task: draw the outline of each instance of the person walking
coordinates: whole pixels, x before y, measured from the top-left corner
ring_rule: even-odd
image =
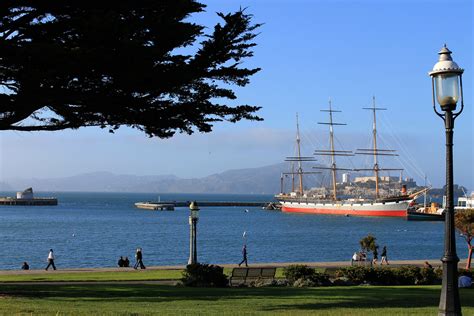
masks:
[[[389,265],[387,258],[387,251],[386,246],[384,246],[382,251],[381,258],[381,264],[382,266],[385,262],[385,264]]]
[[[50,249],[49,253],[47,258],[48,264],[45,269],[47,271],[50,266],[54,267],[53,268],[53,270],[57,270],[56,269],[54,262],[55,258],[54,256],[53,249]]]
[[[245,243],[242,249],[242,253],[243,259],[238,265],[240,268],[241,264],[245,263],[245,266],[248,267],[247,258],[247,249]]]
[[[134,267],[136,270],[139,265],[141,269],[146,269],[146,268],[143,263],[142,258],[143,260],[142,248],[137,248],[135,256],[136,258],[136,263]]]
[[[373,252],[373,259],[372,264],[375,265],[377,264],[378,258],[378,252],[376,247]]]

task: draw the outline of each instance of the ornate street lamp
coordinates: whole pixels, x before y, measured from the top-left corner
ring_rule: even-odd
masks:
[[[441,260],[443,267],[442,288],[439,306],[439,315],[461,315],[461,306],[459,296],[457,273],[459,259],[456,253],[455,231],[454,224],[453,170],[453,136],[454,122],[456,118],[463,110],[462,74],[464,70],[457,65],[451,58],[451,51],[444,45],[439,54],[439,60],[435,65],[429,74],[432,78],[433,102],[433,107],[436,114],[444,120],[446,135],[446,197],[445,220],[445,236],[444,255]],[[454,112],[460,98],[461,104],[461,108],[458,112]],[[439,112],[436,107],[436,100],[441,109],[444,113]]]
[[[189,257],[188,264],[193,264],[197,263],[197,224],[199,217],[199,210],[200,210],[196,201],[192,201],[189,207],[190,211],[189,221],[190,229],[190,253]]]

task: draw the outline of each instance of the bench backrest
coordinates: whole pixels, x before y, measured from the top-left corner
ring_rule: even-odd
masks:
[[[248,268],[234,268],[232,271],[232,277],[247,277]]]
[[[257,277],[261,276],[261,268],[248,268],[248,272],[247,277]]]
[[[263,277],[274,277],[276,272],[276,268],[262,268],[261,275]]]

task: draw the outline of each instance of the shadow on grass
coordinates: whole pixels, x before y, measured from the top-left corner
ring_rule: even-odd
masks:
[[[437,306],[439,301],[440,286],[385,287],[367,286],[308,288],[229,288],[225,289],[205,288],[190,288],[159,285],[126,285],[114,284],[112,285],[4,285],[0,291],[0,296],[35,299],[36,298],[47,298],[51,300],[81,300],[111,302],[152,303],[180,301],[215,301],[224,300],[232,304],[232,300],[250,300],[259,299],[257,309],[264,311],[301,310],[322,310],[336,308],[366,309],[371,308],[420,308]],[[461,300],[463,307],[474,307],[474,290],[461,290]]]

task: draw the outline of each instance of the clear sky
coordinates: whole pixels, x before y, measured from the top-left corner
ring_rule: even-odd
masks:
[[[218,1],[204,1],[208,6],[206,12],[192,18],[210,27],[219,20],[215,12],[230,12],[245,6],[256,22],[264,23],[256,40],[255,56],[245,62],[248,67],[262,67],[262,71],[252,78],[250,85],[238,90],[239,102],[263,106],[259,114],[266,120],[262,122],[218,123],[212,134],[178,135],[168,140],[150,139],[137,131],[122,128],[115,134],[94,128],[71,131],[32,133],[0,132],[0,180],[15,177],[61,177],[85,172],[106,171],[121,174],[151,175],[156,174],[173,174],[183,177],[199,177],[231,169],[257,167],[281,162],[294,151],[295,113],[299,112],[304,153],[308,155],[327,144],[327,130],[316,122],[326,122],[326,117],[319,110],[327,107],[328,97],[332,98],[334,108],[344,111],[336,116],[336,120],[349,124],[336,130],[339,147],[348,150],[368,147],[372,124],[370,114],[360,108],[371,105],[372,95],[376,96],[378,105],[389,109],[380,115],[379,128],[381,147],[399,149],[400,159],[386,163],[388,167],[405,166],[407,175],[422,183],[424,173],[435,186],[443,186],[445,179],[444,123],[433,113],[431,101],[431,80],[427,74],[439,58],[437,53],[445,42],[453,53],[453,58],[463,69],[465,109],[456,121],[454,141],[455,182],[474,190],[474,144],[472,89],[473,53],[472,49],[473,27],[473,6],[470,0],[439,1],[429,0],[394,1],[238,0]]]

